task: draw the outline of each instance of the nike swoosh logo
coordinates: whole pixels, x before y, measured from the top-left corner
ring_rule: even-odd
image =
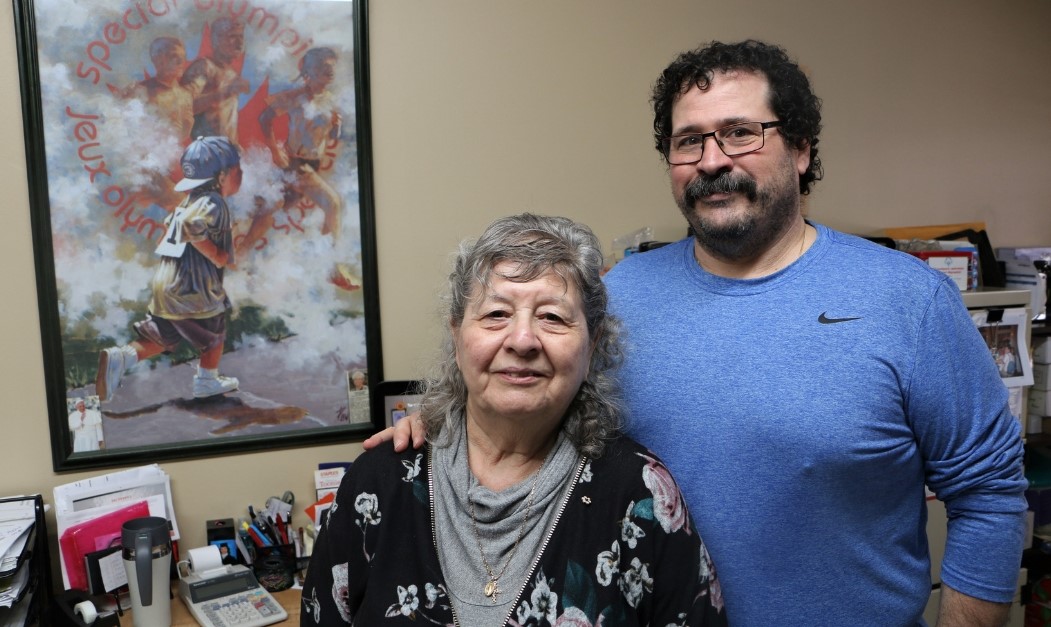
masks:
[[[827,317],[825,312],[819,315],[818,321],[823,324],[832,324],[856,320],[861,318],[859,317],[833,318]]]

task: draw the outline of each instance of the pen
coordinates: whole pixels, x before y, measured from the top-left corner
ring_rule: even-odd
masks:
[[[255,525],[260,532],[270,539],[275,539],[275,535],[271,526],[267,521],[265,516],[261,515],[257,517]],[[279,539],[276,543],[280,543]]]
[[[294,545],[296,558],[299,558],[303,557],[303,547],[300,538],[296,533],[292,533],[292,544]]]
[[[248,510],[250,517],[250,521],[258,526],[265,521],[265,518],[263,512],[256,512],[253,506],[249,505]]]
[[[244,565],[250,565],[254,562],[254,558],[256,545],[249,532],[248,524],[243,519],[239,519],[240,526],[237,530],[238,534],[236,540],[237,546],[242,553]]]
[[[263,548],[265,545],[262,539],[257,532],[252,529],[248,529],[247,535],[253,547],[259,548]]]
[[[284,520],[282,516],[279,513],[276,517],[276,533],[278,537],[279,544],[289,544],[288,539],[286,533],[286,528]]]
[[[250,528],[248,522],[242,519],[240,522],[241,526],[241,534],[243,538],[250,541],[254,544],[255,540],[252,536]]]
[[[269,539],[255,524],[249,526],[249,532],[253,539],[260,547],[271,546],[274,544]]]
[[[270,526],[273,536],[276,540],[276,544],[284,544],[283,533],[281,529],[281,519],[276,515],[269,518]]]

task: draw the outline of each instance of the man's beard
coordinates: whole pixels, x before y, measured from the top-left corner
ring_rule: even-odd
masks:
[[[744,174],[733,175],[727,171],[713,177],[702,175],[688,184],[678,202],[680,208],[694,232],[695,239],[702,248],[714,257],[727,261],[742,261],[755,258],[767,250],[798,214],[798,179],[792,176],[791,180],[775,181],[771,187],[760,190],[755,180]],[[745,196],[751,206],[750,211],[729,222],[717,223],[706,218],[704,209],[695,209],[698,201],[712,194],[737,192]]]

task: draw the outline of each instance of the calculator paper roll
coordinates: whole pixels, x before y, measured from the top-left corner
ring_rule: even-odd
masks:
[[[218,547],[213,545],[189,550],[189,556],[188,560],[192,571],[198,575],[203,576],[209,571],[223,568],[221,555]]]

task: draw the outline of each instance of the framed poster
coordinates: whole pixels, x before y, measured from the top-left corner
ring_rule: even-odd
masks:
[[[357,0],[14,0],[39,304],[54,469],[59,471],[365,438],[381,426],[369,408],[368,380],[382,381],[374,224],[371,180],[366,1]]]

